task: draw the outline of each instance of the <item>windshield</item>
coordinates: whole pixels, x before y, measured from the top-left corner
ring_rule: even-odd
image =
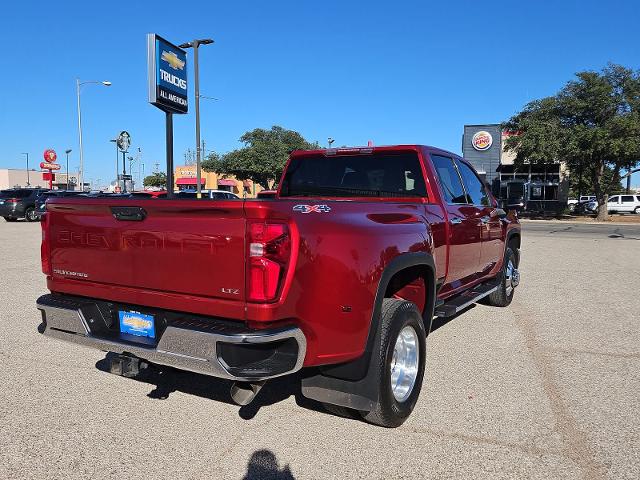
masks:
[[[426,197],[426,189],[419,160],[415,152],[404,152],[402,153],[383,153],[327,156],[321,155],[295,158],[291,161],[282,184],[281,197],[322,195],[336,197]]]

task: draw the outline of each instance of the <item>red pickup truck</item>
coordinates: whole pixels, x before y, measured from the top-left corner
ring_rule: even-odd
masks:
[[[359,413],[368,422],[389,427],[398,426],[410,415],[420,392],[424,374],[426,340],[434,317],[450,317],[479,300],[497,306],[509,305],[519,280],[520,227],[515,211],[504,212],[468,162],[451,153],[428,146],[401,146],[300,151],[292,153],[274,200],[139,199],[62,197],[49,200],[42,224],[42,267],[50,293],[36,300],[44,321],[39,330],[51,337],[115,353],[111,371],[134,376],[142,365],[161,364],[235,381],[230,394],[240,405],[250,402],[266,380],[301,370],[303,395],[326,404],[333,411]]]

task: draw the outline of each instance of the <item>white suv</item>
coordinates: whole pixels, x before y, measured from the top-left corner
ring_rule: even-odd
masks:
[[[615,195],[608,198],[607,206],[608,212],[627,213],[633,213],[640,214],[640,195]]]

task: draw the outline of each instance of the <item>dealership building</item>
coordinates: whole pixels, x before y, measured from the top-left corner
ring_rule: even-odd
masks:
[[[462,142],[463,157],[470,162],[491,188],[496,197],[505,201],[520,199],[524,201],[527,210],[536,211],[562,211],[567,205],[569,186],[568,171],[564,164],[551,160],[547,163],[527,164],[517,167],[514,163],[515,155],[511,152],[504,152],[504,144],[510,133],[502,130],[500,124],[482,124],[480,125],[465,125]]]

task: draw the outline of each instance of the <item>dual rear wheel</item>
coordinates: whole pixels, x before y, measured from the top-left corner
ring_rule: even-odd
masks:
[[[373,350],[370,367],[378,380],[377,385],[377,401],[371,411],[361,412],[345,407],[328,404],[323,405],[328,411],[337,415],[350,418],[360,417],[370,423],[386,427],[398,427],[407,419],[412,412],[418,399],[422,386],[425,367],[426,339],[427,334],[421,313],[413,302],[392,298],[384,298],[382,307],[380,322],[379,348]],[[504,307],[509,305],[513,298],[515,287],[519,284],[518,259],[511,245],[506,248],[502,271],[500,272],[498,289],[486,298],[486,303],[495,306]]]
[[[422,317],[415,304],[405,300],[387,298],[383,301],[380,323],[380,345],[372,354],[370,368],[379,380],[377,384],[377,391],[378,400],[371,411],[360,412],[344,407],[325,404],[325,408],[333,414],[350,418],[360,417],[370,423],[386,427],[396,427],[401,425],[410,415],[419,397],[425,369],[426,333]]]

